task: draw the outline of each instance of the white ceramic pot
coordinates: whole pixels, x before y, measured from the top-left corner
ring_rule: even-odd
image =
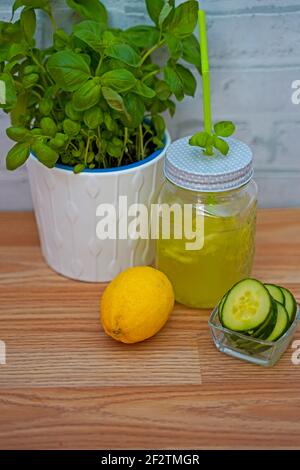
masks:
[[[163,161],[166,150],[170,142],[170,134],[166,133],[166,146],[161,152],[157,152],[141,162],[117,169],[89,171],[76,175],[69,168],[59,165],[52,169],[48,169],[33,156],[28,159],[27,165],[34,208],[44,257],[50,267],[60,274],[74,279],[91,282],[101,282],[110,280],[121,271],[132,266],[152,264],[154,257],[154,242],[150,240],[114,239],[99,240],[96,233],[96,227],[99,220],[96,215],[97,207],[101,204],[113,204],[116,208],[120,196],[127,196],[128,204],[140,203],[149,206],[156,198],[163,182]]]

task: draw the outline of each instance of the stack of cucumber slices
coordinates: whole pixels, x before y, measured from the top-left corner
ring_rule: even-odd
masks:
[[[297,304],[295,299],[291,292],[287,289],[273,284],[264,284],[255,279],[244,279],[232,287],[224,296],[219,304],[218,311],[220,321],[224,328],[261,340],[270,342],[274,342],[284,335],[294,321],[297,309]]]

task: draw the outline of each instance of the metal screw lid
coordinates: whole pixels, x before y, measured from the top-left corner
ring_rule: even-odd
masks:
[[[202,192],[220,192],[238,188],[249,182],[253,175],[253,163],[252,152],[248,145],[236,139],[230,138],[225,139],[228,143],[230,147],[229,153],[225,156],[218,152],[213,156],[205,156],[200,148],[189,145],[188,141],[190,137],[185,137],[176,141],[170,145],[167,151],[165,161],[164,171],[166,178],[178,186],[190,190]]]

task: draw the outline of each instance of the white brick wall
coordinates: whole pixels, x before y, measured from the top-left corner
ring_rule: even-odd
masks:
[[[234,120],[238,127],[237,135],[250,144],[254,151],[256,176],[260,189],[260,206],[300,206],[300,157],[297,143],[300,126],[300,106],[293,105],[291,101],[291,82],[300,78],[300,1],[292,0],[202,0],[198,2],[207,10],[209,47],[212,72],[212,101],[215,120],[221,118]],[[6,117],[0,118],[0,143],[1,153],[0,176],[0,210],[23,209],[30,209],[31,205],[25,169],[9,175],[4,169],[4,157],[10,145],[3,130]],[[196,99],[188,99],[178,105],[178,113],[173,120],[167,119],[173,139],[200,128],[202,119],[201,92],[200,87]],[[103,0],[110,12],[112,24],[116,26],[128,26],[146,21],[146,12],[143,0]],[[64,0],[53,0],[59,24],[69,25],[73,15],[66,11]],[[1,0],[0,11],[0,19],[7,19],[13,0]],[[47,27],[41,22],[41,35],[45,42],[47,35]]]

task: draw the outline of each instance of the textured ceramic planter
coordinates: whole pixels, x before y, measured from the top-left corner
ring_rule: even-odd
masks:
[[[32,155],[28,160],[27,165],[34,207],[40,236],[42,251],[45,258],[50,267],[62,275],[79,280],[93,282],[109,281],[121,271],[131,266],[151,264],[154,258],[154,245],[152,240],[99,240],[96,234],[96,226],[99,220],[96,215],[96,210],[99,204],[108,203],[117,207],[120,196],[127,196],[129,205],[134,203],[151,204],[156,198],[163,180],[163,161],[165,153],[171,139],[166,133],[166,145],[164,149],[150,156],[141,162],[117,169],[89,171],[76,175],[66,167],[58,166],[50,170],[44,166]]]

